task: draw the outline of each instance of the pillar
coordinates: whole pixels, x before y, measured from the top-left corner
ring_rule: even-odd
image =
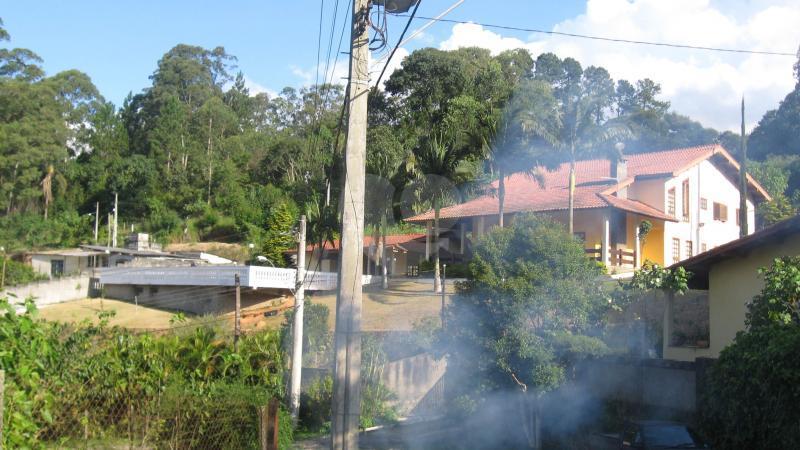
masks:
[[[601,259],[605,266],[609,268],[611,267],[610,260],[610,225],[609,214],[606,212],[603,216],[602,246],[601,251]]]
[[[431,250],[431,241],[432,229],[431,231],[432,226],[431,221],[426,221],[426,228],[425,251],[425,260],[428,261],[430,260]]]
[[[635,243],[634,252],[635,250],[634,264],[634,268],[638,269],[641,265],[642,258],[641,251],[641,246],[640,233],[639,235],[640,228],[637,226],[634,230],[635,235],[634,237]]]

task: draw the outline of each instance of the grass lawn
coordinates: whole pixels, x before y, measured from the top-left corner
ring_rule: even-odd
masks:
[[[39,310],[40,318],[50,321],[54,321],[70,323],[79,323],[85,320],[95,324],[99,323],[98,314],[103,311],[116,311],[115,316],[109,319],[109,325],[131,328],[162,329],[170,327],[169,321],[176,312],[149,307],[140,306],[124,301],[94,298],[73,301],[46,306]]]

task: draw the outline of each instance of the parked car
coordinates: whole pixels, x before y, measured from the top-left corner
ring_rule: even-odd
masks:
[[[689,426],[676,422],[649,420],[640,421],[632,421],[625,424],[621,433],[598,433],[592,436],[591,445],[592,450],[606,450],[639,449],[643,450],[658,449],[711,449]]]

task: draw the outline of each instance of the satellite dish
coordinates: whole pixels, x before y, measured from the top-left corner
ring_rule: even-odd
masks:
[[[404,13],[410,10],[419,0],[373,0],[374,4],[383,6],[387,12],[392,13]]]

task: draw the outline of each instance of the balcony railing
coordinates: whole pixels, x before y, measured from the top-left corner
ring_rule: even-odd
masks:
[[[637,256],[635,250],[617,249],[609,251],[610,265],[613,266],[622,267],[626,266],[635,267]],[[602,262],[603,254],[602,248],[586,248],[585,253],[590,259],[598,262]]]

